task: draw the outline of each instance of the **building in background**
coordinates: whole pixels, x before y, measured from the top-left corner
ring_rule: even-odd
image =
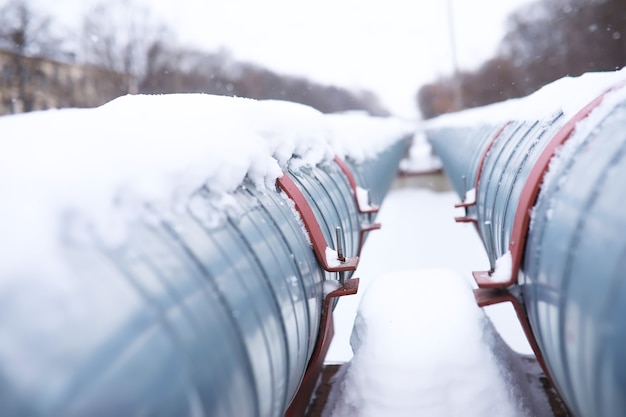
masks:
[[[24,56],[10,51],[0,50],[0,115],[12,114],[53,108],[76,107],[82,108],[98,106],[124,94],[133,93],[137,90],[130,76],[101,68],[77,64],[71,58],[65,62],[48,58]]]

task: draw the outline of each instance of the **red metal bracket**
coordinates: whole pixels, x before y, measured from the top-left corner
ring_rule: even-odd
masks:
[[[511,122],[506,122],[499,128],[489,141],[481,157],[477,170],[474,186],[475,195],[477,192],[480,180],[487,155],[493,146],[493,145],[505,129]],[[454,208],[464,208],[465,216],[455,217],[455,222],[460,223],[472,223],[477,227],[477,219],[468,215],[468,207],[475,206],[476,204],[476,195],[472,201],[465,201],[455,204]]]
[[[326,295],[323,307],[321,323],[316,346],[314,350],[303,379],[295,396],[285,414],[285,417],[303,417],[309,404],[318,379],[321,373],[324,359],[328,351],[334,332],[334,324],[332,314],[332,306],[334,298],[343,296],[356,294],[358,292],[359,278],[353,278],[346,281],[342,287]]]
[[[465,202],[457,203],[453,206],[456,208],[465,208],[473,206],[477,203],[476,202],[475,200],[470,202]]]
[[[283,172],[283,176],[277,179],[277,184],[295,203],[296,208],[302,218],[303,222],[311,240],[314,252],[323,269],[329,272],[339,272],[354,271],[358,265],[359,257],[347,257],[341,262],[338,258],[339,265],[335,266],[329,265],[326,255],[326,248],[330,247],[327,243],[319,224],[308,202],[301,191],[287,174]]]
[[[346,163],[338,157],[335,157],[334,160],[346,177],[351,188],[355,201],[355,203],[360,214],[365,214],[370,215],[378,212],[380,207],[377,205],[372,206],[368,209],[363,208],[360,206],[360,202],[357,195],[357,189],[358,185],[350,169]],[[358,253],[360,254],[365,241],[366,234],[371,231],[381,229],[381,223],[373,223],[368,225],[361,225],[359,241],[359,248]]]
[[[346,177],[352,190],[352,191],[356,204],[359,213],[364,214],[374,213],[378,212],[380,207],[378,205],[374,205],[369,208],[365,208],[361,207],[360,202],[357,195],[357,189],[358,185],[350,169],[346,163],[338,157],[334,157],[334,161],[339,167]]]
[[[477,168],[476,176],[474,186],[474,188],[477,192],[480,180],[486,159],[486,157],[496,141],[502,133],[511,122],[509,121],[500,126],[500,127],[493,136],[492,136],[484,150]],[[476,198],[474,198],[474,201],[468,202],[463,202],[455,204],[455,208],[465,208],[476,205]]]
[[[462,216],[464,217],[456,217],[454,218],[455,222],[460,223],[473,223],[477,224],[477,219],[472,217]]]
[[[359,241],[359,253],[360,255],[365,240],[366,234],[371,231],[381,229],[382,225],[379,223],[376,223],[368,225],[361,227]]]
[[[494,271],[472,271],[473,277],[479,288],[507,288],[509,285],[504,284],[500,282],[495,282],[491,280],[491,276]]]

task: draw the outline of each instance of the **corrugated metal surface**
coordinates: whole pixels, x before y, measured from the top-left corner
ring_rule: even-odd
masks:
[[[491,222],[494,255],[497,259],[509,250],[509,241],[520,197],[530,172],[547,143],[552,137],[556,129],[554,122],[557,118],[542,122],[512,122],[507,125],[486,155],[482,171],[480,183],[476,193],[476,208],[479,220],[478,224],[482,236],[486,236],[485,222]]]
[[[65,416],[282,416],[296,393],[317,342],[323,303],[323,280],[337,280],[339,274],[323,271],[285,193],[259,190],[246,183],[233,195],[234,203],[225,213],[217,210],[211,191],[199,190],[182,211],[172,213],[153,208],[145,222],[131,224],[125,244],[112,250],[91,236],[80,242],[68,241],[62,250],[73,275],[52,292],[36,288],[5,288],[0,295],[0,415]],[[362,222],[350,184],[336,164],[332,163],[288,173],[306,197],[329,245],[336,249],[336,226],[343,230],[343,246],[346,256],[358,255]],[[406,146],[401,140],[376,158],[363,164],[352,164],[355,174],[368,180],[368,184],[358,183],[380,201],[388,189]],[[37,307],[42,299],[59,307],[45,312]],[[68,227],[81,221],[80,214],[67,219]],[[46,277],[31,277],[30,282],[45,282]],[[44,317],[30,315],[31,309]]]
[[[410,138],[408,137],[403,140],[398,141],[389,147],[376,158],[371,158],[359,163],[349,158],[345,161],[349,166],[359,186],[369,191],[370,201],[371,205],[380,205],[397,174],[399,161],[406,155]]]
[[[609,416],[626,415],[626,353],[624,349],[626,340],[626,282],[624,274],[626,263],[626,211],[621,209],[622,202],[626,201],[626,161],[624,157],[626,150],[626,104],[615,110],[579,143],[571,144],[577,147],[554,168],[553,180],[545,184],[535,209],[533,225],[529,233],[528,252],[525,262],[525,296],[531,321],[537,332],[538,342],[547,355],[550,371],[559,382],[561,392],[576,415],[587,416]]]
[[[485,229],[490,226],[492,238],[487,244],[490,249],[493,242],[493,257],[498,258],[508,251],[508,246],[518,200],[529,173],[547,141],[551,139],[556,128],[554,123],[560,115],[543,122],[511,122],[498,125],[483,125],[478,128],[449,128],[429,131],[428,136],[436,153],[441,158],[447,174],[460,198],[464,200],[466,191],[475,189],[475,205],[468,207],[468,213],[476,219],[480,235],[486,240],[490,233]]]
[[[620,206],[626,199],[626,132],[626,103],[621,103],[596,124],[584,138],[567,141],[551,165],[549,181],[542,186],[533,214],[519,271],[513,271],[512,283],[521,285],[521,296],[536,339],[551,376],[573,413],[585,417],[626,415],[626,325],[626,282],[624,278],[626,263],[626,212]],[[475,217],[478,229],[494,260],[510,250],[513,230],[518,227],[520,203],[540,156],[565,125],[560,114],[535,122],[512,122],[489,128],[469,129],[432,129],[427,133],[459,195],[463,198],[460,177],[464,174],[471,184],[481,174],[477,184],[476,205],[467,208],[469,215]],[[491,224],[492,239],[488,239],[487,222]]]
[[[482,125],[477,127],[449,128],[436,129],[426,132],[436,154],[440,157],[446,169],[446,173],[458,195],[463,198],[465,193],[474,187],[476,179],[477,169],[480,165],[485,151],[489,146],[494,136],[499,130],[498,126]]]
[[[318,167],[298,173],[291,174],[292,178],[303,192],[317,219],[328,219],[324,222],[319,222],[327,243],[335,248],[336,234],[336,227],[341,227],[345,244],[344,249],[346,256],[357,256],[360,227],[358,221],[357,209],[352,197],[352,191],[347,180],[335,164],[330,164],[322,169]]]

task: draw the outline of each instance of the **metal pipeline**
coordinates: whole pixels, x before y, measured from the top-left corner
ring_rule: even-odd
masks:
[[[491,265],[486,271],[473,272],[478,285],[476,297],[481,306],[505,300],[513,302],[537,357],[573,414],[581,417],[626,416],[626,325],[626,282],[624,278],[626,263],[626,211],[621,208],[621,202],[626,201],[626,130],[626,96],[622,88],[599,96],[570,119],[559,113],[539,120],[481,124],[470,128],[438,127],[427,129],[427,136],[463,202],[457,205],[466,211],[457,221],[474,223],[488,253]],[[503,275],[497,261],[510,258]]]
[[[234,208],[217,220],[210,190],[201,189],[191,196],[183,211],[166,214],[153,207],[151,219],[131,224],[125,244],[113,249],[93,239],[86,243],[68,243],[63,247],[64,259],[74,275],[55,310],[36,316],[28,314],[47,295],[33,287],[28,290],[5,288],[0,295],[0,415],[59,416],[232,416],[281,417],[291,404],[294,416],[303,405],[292,401],[305,385],[310,389],[332,332],[332,315],[323,312],[335,296],[355,292],[355,279],[351,279],[366,232],[380,226],[374,223],[377,205],[381,202],[406,151],[406,140],[399,140],[388,149],[362,164],[346,160],[288,172],[277,183],[276,192],[260,191],[245,182],[233,196]],[[70,297],[84,300],[82,311],[65,311],[61,301]],[[369,190],[370,204],[361,207],[356,188]],[[340,245],[344,260],[328,257],[328,248],[336,251]],[[330,289],[323,288],[328,281],[342,281]],[[311,392],[301,394],[308,402]]]

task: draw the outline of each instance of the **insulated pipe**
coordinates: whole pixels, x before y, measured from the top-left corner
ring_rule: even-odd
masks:
[[[626,325],[626,282],[623,277],[626,264],[626,211],[620,207],[626,199],[626,95],[623,88],[617,87],[595,99],[572,117],[557,113],[540,120],[502,122],[467,128],[433,127],[427,129],[427,135],[461,199],[465,214],[456,220],[475,223],[491,260],[500,262],[487,271],[474,273],[479,288],[476,293],[479,304],[486,305],[501,300],[518,302],[520,316],[539,360],[573,414],[580,417],[626,416]],[[462,177],[467,180],[469,190],[464,189]]]
[[[150,218],[132,224],[122,247],[112,248],[90,235],[77,242],[69,238],[62,248],[64,261],[73,275],[58,290],[59,308],[48,312],[36,308],[42,299],[49,303],[50,293],[38,287],[4,288],[0,295],[0,415],[65,416],[243,416],[282,417],[301,386],[304,376],[321,341],[322,312],[327,281],[350,280],[362,242],[376,214],[360,206],[354,185],[368,191],[377,204],[383,200],[407,147],[401,139],[374,158],[360,164],[349,160],[286,172],[274,191],[260,191],[245,182],[232,196],[231,208],[225,213],[215,210],[220,203],[207,188],[193,193],[184,209],[171,214],[153,206]],[[345,263],[316,252],[315,245],[337,250],[337,230],[341,230]],[[63,311],[62,299],[80,300],[81,311]],[[67,229],[82,222],[80,212],[66,218]],[[46,277],[27,277],[29,282],[45,282]],[[304,198],[294,202],[290,192]]]

